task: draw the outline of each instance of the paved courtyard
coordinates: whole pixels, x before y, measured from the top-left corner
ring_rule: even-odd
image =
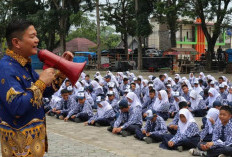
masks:
[[[154,157],[152,156],[161,157],[165,157],[170,155],[175,156],[183,157],[190,156],[187,151],[181,152],[164,150],[159,148],[159,143],[147,144],[143,141],[139,141],[132,136],[128,137],[123,137],[119,135],[114,135],[106,130],[108,127],[100,127],[86,126],[82,123],[66,122],[57,119],[53,117],[47,117],[47,127],[49,143],[49,152],[46,157],[87,157]],[[201,118],[196,118],[199,125],[201,125]],[[171,122],[169,120],[167,123]]]

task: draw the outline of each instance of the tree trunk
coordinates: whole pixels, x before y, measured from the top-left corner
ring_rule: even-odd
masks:
[[[127,33],[124,33],[123,37],[123,41],[125,54],[126,56],[128,53],[128,37]]]
[[[171,47],[176,47],[176,29],[174,27],[170,27],[171,37],[170,35],[171,41]]]
[[[100,32],[100,22],[99,7],[99,0],[96,0],[96,11],[97,25],[97,65],[99,70],[101,67],[101,47]]]
[[[66,47],[65,39],[66,35],[65,31],[66,29],[66,15],[61,15],[60,22],[60,45],[61,49],[60,56],[64,51],[65,53]],[[64,10],[65,8],[65,0],[62,0],[62,5],[61,10]]]
[[[138,37],[138,70],[142,70],[142,37],[140,37],[142,36]]]

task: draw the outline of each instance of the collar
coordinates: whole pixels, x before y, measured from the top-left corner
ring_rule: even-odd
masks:
[[[20,55],[16,53],[11,50],[7,49],[6,51],[6,55],[7,55],[16,60],[20,65],[24,67],[27,63],[31,63],[31,59],[27,59]]]

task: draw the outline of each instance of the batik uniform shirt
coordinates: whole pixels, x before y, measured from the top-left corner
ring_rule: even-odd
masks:
[[[85,101],[84,106],[83,104],[79,104],[79,102],[75,111],[72,112],[78,113],[76,115],[76,117],[80,117],[78,116],[83,113],[87,113],[89,117],[92,117],[93,115],[92,106],[87,102],[89,101]]]
[[[216,123],[215,128],[213,132],[212,142],[214,143],[213,147],[211,148],[219,147],[228,146],[232,146],[232,122],[231,120],[224,126],[223,126],[221,122]],[[222,128],[224,127],[224,136],[222,133]],[[224,137],[224,141],[223,139],[222,137]]]
[[[1,59],[0,64],[1,69],[0,74],[0,81],[1,79],[0,88],[0,130],[1,136],[2,156],[14,156],[18,157],[31,156],[43,156],[44,152],[47,151],[47,142],[45,139],[46,135],[45,120],[45,115],[43,106],[42,101],[42,97],[50,97],[57,89],[62,84],[63,78],[57,76],[51,87],[47,87],[42,81],[38,80],[39,76],[31,67],[30,59],[27,59],[13,52],[14,51],[7,50],[6,55]]]
[[[155,111],[165,113],[169,112],[170,107],[170,103],[168,102],[164,102],[166,103],[162,103],[160,107],[161,108],[159,108]]]
[[[190,94],[189,91],[186,95],[186,93],[182,93],[182,95],[188,103],[189,101],[190,103]]]
[[[219,92],[223,100],[226,100],[227,98],[228,92],[226,91],[222,92],[224,93]]]
[[[142,127],[142,114],[141,107],[139,106],[135,106],[137,107],[130,107],[129,112],[123,113],[124,112],[120,112],[120,114],[116,121],[115,120],[114,127],[117,128],[122,124],[121,128],[124,129],[125,129],[131,125],[135,124],[137,125],[141,125]]]
[[[119,108],[118,101],[115,99],[111,100],[113,101],[108,100],[107,102],[111,105],[115,113],[118,113],[119,112]]]
[[[185,132],[186,133],[182,134],[181,135],[180,130],[178,127],[177,133],[175,135],[170,141],[171,141],[175,142],[173,143],[176,144],[182,140],[186,138],[190,138],[194,136],[199,135],[199,129],[196,123],[194,122],[192,122],[188,127]]]
[[[96,121],[100,119],[106,119],[111,118],[112,120],[115,116],[115,113],[113,109],[109,109],[111,110],[106,111],[103,116],[100,117],[97,112],[93,117],[91,117],[88,121],[89,125],[90,124],[92,120]]]
[[[205,138],[208,133],[209,135],[209,126],[207,122],[205,123],[205,127],[200,133],[200,139],[201,141],[205,139],[203,138]],[[213,129],[215,126],[216,125],[212,125]],[[216,123],[216,122],[215,121],[215,123]]]
[[[146,102],[142,104],[142,109],[148,109],[146,110],[151,109],[152,109],[152,107],[156,100],[156,98],[155,96],[152,100],[149,96],[149,98]]]
[[[202,101],[201,99],[196,109],[193,110],[193,111],[202,109],[206,109],[207,107],[205,102],[202,98]]]
[[[177,112],[173,119],[171,123],[170,122],[168,126],[173,125],[178,125],[179,117],[179,112]]]
[[[66,102],[62,97],[61,101],[57,104],[59,104],[57,108],[56,109],[61,111],[61,114],[67,114],[71,111],[73,106],[75,106],[76,102],[75,100],[70,97],[69,98]]]
[[[157,117],[156,121],[152,122],[151,120],[147,120],[145,126],[140,130],[146,130],[144,131],[151,133],[149,134],[162,135],[166,133],[167,133],[167,127],[165,123],[165,122],[162,117],[158,116]]]
[[[215,101],[218,101],[222,103],[223,105],[223,100],[221,96],[219,95],[216,99]],[[209,107],[210,108],[214,106],[209,106],[209,99],[206,99],[205,102],[208,108]]]

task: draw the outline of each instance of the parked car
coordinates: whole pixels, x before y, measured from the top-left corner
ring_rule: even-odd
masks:
[[[157,57],[162,56],[162,52],[160,50],[154,49],[148,49],[145,51],[145,55],[148,56]]]

